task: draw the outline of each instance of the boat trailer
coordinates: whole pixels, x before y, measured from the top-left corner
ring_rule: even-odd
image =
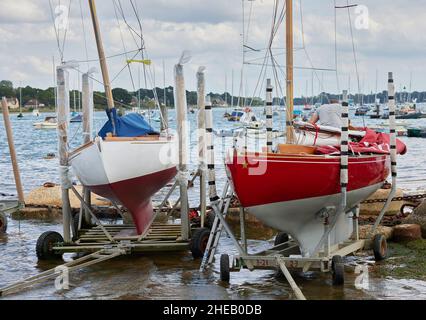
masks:
[[[364,249],[373,249],[374,255],[376,261],[384,260],[387,256],[387,244],[385,236],[375,233],[389,207],[396,192],[397,165],[395,119],[394,113],[395,107],[394,95],[395,91],[392,73],[389,73],[389,108],[392,113],[390,120],[391,135],[390,144],[390,150],[392,181],[392,189],[367,239],[361,240],[359,234],[359,205],[346,211],[348,176],[348,118],[349,110],[347,100],[347,91],[343,92],[342,115],[343,121],[341,139],[341,203],[339,207],[330,207],[324,208],[318,213],[324,220],[324,232],[313,253],[308,256],[302,256],[297,242],[285,233],[280,233],[276,236],[274,247],[255,254],[248,254],[247,238],[245,230],[245,215],[244,208],[240,208],[240,237],[239,241],[226,221],[230,201],[235,195],[231,182],[227,182],[222,198],[217,197],[214,185],[215,178],[214,171],[209,174],[210,200],[215,216],[210,235],[200,268],[201,273],[212,265],[223,229],[236,247],[238,254],[230,261],[229,254],[221,254],[220,259],[220,279],[225,282],[230,282],[230,272],[237,272],[242,269],[255,270],[274,270],[279,271],[285,276],[297,299],[302,300],[306,299],[291,275],[290,270],[306,272],[313,270],[325,273],[331,272],[333,285],[343,285],[345,272],[343,258]],[[331,232],[336,226],[338,217],[342,215],[351,215],[353,222],[353,233],[352,238],[339,244],[331,245]],[[271,100],[271,90],[268,79],[267,100]],[[237,149],[237,141],[240,137],[234,135],[234,149]],[[270,151],[272,144],[271,136],[268,136],[268,148]],[[272,125],[270,122],[268,132],[271,132]],[[242,148],[247,151],[247,145]]]

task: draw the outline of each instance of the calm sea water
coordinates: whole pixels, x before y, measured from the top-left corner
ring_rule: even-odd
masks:
[[[273,272],[264,271],[232,273],[229,286],[219,282],[219,269],[216,261],[213,270],[203,274],[198,273],[199,261],[194,261],[188,253],[176,255],[164,255],[133,257],[125,257],[79,271],[71,275],[72,279],[71,290],[64,292],[55,291],[52,283],[9,297],[13,299],[96,299],[284,299],[294,298],[286,282],[275,278]],[[11,115],[16,147],[25,193],[48,181],[59,182],[57,168],[57,159],[45,160],[46,155],[57,151],[56,130],[34,130],[32,124],[36,121],[41,120],[46,114],[39,118],[26,114],[22,120],[18,120],[15,115]],[[42,232],[49,230],[61,231],[61,224],[57,221],[19,221],[10,220],[8,233],[0,237],[0,287],[53,266],[45,263],[38,263],[34,251],[35,243]],[[296,281],[309,299],[426,299],[426,283],[420,281],[387,279],[371,276],[370,289],[361,291],[354,288],[354,275],[348,274],[348,281],[344,288],[332,288],[328,275],[315,274],[310,276],[296,277]],[[409,153],[399,159],[399,185],[408,190],[421,190],[426,189],[425,177],[426,165],[423,159],[426,151],[426,139],[401,138],[408,145]],[[12,171],[2,118],[0,118],[0,193],[15,194]],[[220,192],[225,180],[221,151],[231,144],[230,139],[215,138],[218,188]],[[214,129],[232,129],[236,126],[223,118],[224,109],[214,109]],[[77,146],[81,141],[81,124],[71,124],[71,146]],[[249,240],[250,251],[259,251],[272,245],[272,239],[268,241]],[[219,252],[237,253],[227,237],[222,237]],[[97,112],[95,116],[95,127],[99,130],[106,119],[104,112]],[[191,158],[196,162],[196,135],[191,134]],[[196,127],[196,114],[189,114],[188,118],[191,124],[191,133]],[[197,195],[194,188],[190,195],[191,205],[198,205]],[[351,117],[354,125],[363,125],[362,118]],[[426,126],[426,119],[410,121],[414,124]],[[276,119],[275,125],[278,130],[284,123],[285,119]],[[174,115],[170,110],[170,126],[174,126]],[[367,123],[376,124],[382,120],[368,120]],[[251,148],[259,148],[263,145],[262,141],[256,146],[252,144]],[[260,117],[263,110],[260,108],[255,110]],[[192,163],[189,169],[194,169],[196,163]],[[65,255],[66,260],[71,259],[72,255]],[[153,123],[153,127],[158,127],[159,123]]]

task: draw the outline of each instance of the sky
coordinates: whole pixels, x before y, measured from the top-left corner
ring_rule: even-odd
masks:
[[[173,68],[184,50],[191,51],[191,60],[185,67],[186,86],[188,90],[196,90],[196,71],[201,65],[206,67],[207,91],[244,93],[248,96],[264,96],[265,78],[274,78],[274,69],[267,66],[265,75],[261,74],[262,66],[245,64],[241,81],[241,72],[243,64],[242,45],[243,24],[246,45],[256,50],[246,50],[245,60],[262,64],[270,35],[275,0],[132,0],[141,21],[145,48],[152,63],[146,83],[140,64],[131,64],[133,82],[125,61],[134,54],[119,55],[138,49],[140,42],[124,22],[119,9],[120,3],[127,23],[139,34],[139,27],[130,0],[96,0],[97,9],[106,54],[109,58],[108,65],[113,87],[121,87],[131,90],[141,87],[163,86],[163,74],[167,85],[173,85]],[[354,93],[358,92],[369,93],[376,90],[376,72],[378,92],[387,89],[387,71],[394,71],[397,90],[410,89],[410,83],[412,90],[426,90],[426,19],[422,14],[426,6],[426,0],[362,0],[350,3],[364,6],[350,9],[351,22],[356,59],[354,53],[347,9],[334,9],[334,2],[338,6],[345,6],[348,0],[294,0],[295,96],[317,94],[322,91],[337,93],[345,88]],[[84,72],[95,66],[99,71],[93,76],[100,81],[101,77],[94,37],[87,0],[0,0],[0,79],[12,80],[15,86],[24,85],[45,88],[53,86],[53,67],[61,61],[55,29],[55,20],[59,36],[59,47],[63,49],[63,60],[68,61],[79,61],[79,71]],[[271,46],[277,63],[285,67],[285,25],[281,24]],[[276,71],[278,81],[274,81],[275,93],[279,95],[283,92],[284,72],[278,67]],[[71,71],[70,88],[78,88],[80,75],[77,71]],[[311,71],[311,66],[331,71]],[[70,14],[61,13],[64,5]],[[63,46],[64,30],[66,25],[66,40]],[[101,90],[101,85],[95,82],[95,88]],[[280,9],[284,0],[277,0]],[[336,64],[335,45],[337,45],[337,69]]]

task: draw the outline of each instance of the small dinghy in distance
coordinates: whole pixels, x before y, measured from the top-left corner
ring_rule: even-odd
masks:
[[[57,127],[57,117],[55,116],[47,116],[44,121],[34,123],[33,125],[35,129],[56,129]]]

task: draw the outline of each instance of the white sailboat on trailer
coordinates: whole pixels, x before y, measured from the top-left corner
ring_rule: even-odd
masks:
[[[172,179],[177,173],[176,166],[169,155],[174,143],[174,138],[166,132],[157,133],[146,123],[140,114],[132,114],[121,117],[117,116],[111,89],[109,77],[94,0],[89,0],[89,4],[100,62],[108,107],[107,111],[109,120],[95,140],[78,148],[69,154],[69,159],[71,166],[83,185],[95,193],[123,205],[131,212],[138,236],[150,227],[153,219],[153,210],[150,198]]]

